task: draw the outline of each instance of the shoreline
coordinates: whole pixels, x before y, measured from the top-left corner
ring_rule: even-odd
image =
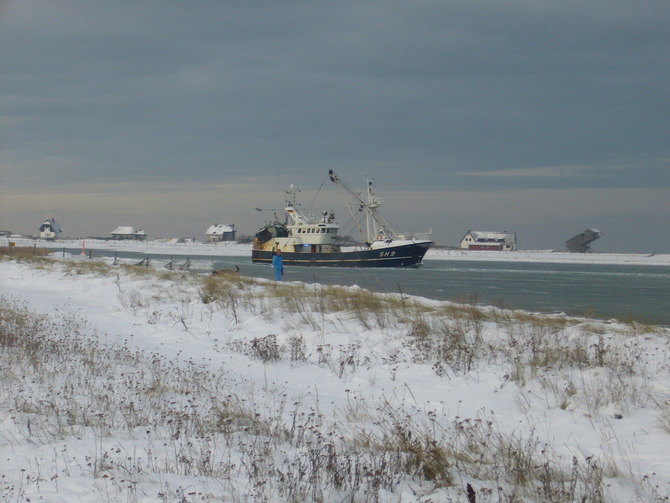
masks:
[[[423,261],[436,260],[543,263],[594,264],[626,265],[670,266],[670,253],[655,254],[629,253],[572,253],[565,251],[542,250],[494,251],[432,248],[426,254]],[[85,250],[92,249],[144,253],[191,255],[196,256],[203,255],[240,256],[251,255],[251,244],[241,244],[234,242],[209,243],[196,241],[180,242],[168,239],[139,242],[92,239],[68,239],[49,241],[27,238],[14,238],[2,237],[0,241],[0,246],[8,246],[10,241],[18,247],[38,246],[42,248],[60,250],[64,248]]]

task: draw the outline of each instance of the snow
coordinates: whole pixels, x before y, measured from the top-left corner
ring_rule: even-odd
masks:
[[[478,502],[509,501],[521,474],[538,473],[536,485],[565,473],[565,488],[575,500],[626,502],[666,501],[670,494],[670,355],[666,328],[475,308],[396,294],[377,294],[375,298],[391,307],[379,309],[365,289],[343,286],[341,298],[316,285],[228,277],[208,298],[205,275],[103,265],[75,256],[45,261],[0,260],[0,322],[3,357],[0,385],[0,479],[4,501],[96,502],[101,501],[294,501],[467,502],[467,483],[475,489]],[[550,252],[466,252],[459,250],[430,250],[426,260],[590,260],[669,265],[668,255],[575,255]],[[22,308],[49,318],[43,336],[54,347],[42,361],[30,355],[23,361],[5,343],[22,323],[8,314]],[[236,244],[100,242],[115,249],[191,254],[244,254],[250,248]],[[400,465],[418,445],[426,463],[387,474],[390,466]],[[540,502],[553,500],[530,488],[514,501]],[[595,489],[579,485],[592,473],[602,473],[603,483]],[[450,481],[425,474],[433,459]],[[60,250],[65,243],[40,243]]]
[[[599,264],[670,266],[670,254],[599,253],[571,253],[562,251],[546,250],[498,251],[447,249],[429,249],[424,260],[438,259],[445,260],[518,262],[537,263]]]

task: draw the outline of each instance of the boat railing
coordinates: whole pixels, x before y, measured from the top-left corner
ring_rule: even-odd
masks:
[[[420,233],[403,234],[399,234],[395,237],[398,239],[416,241],[431,240],[431,232],[418,232]]]

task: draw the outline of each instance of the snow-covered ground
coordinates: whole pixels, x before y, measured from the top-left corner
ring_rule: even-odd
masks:
[[[454,249],[430,248],[423,260],[466,260],[553,263],[578,263],[670,266],[670,254],[594,253],[583,254],[549,250],[524,250],[512,252],[477,251]],[[208,243],[194,241],[181,243],[176,240],[155,240],[144,242],[116,241],[87,239],[48,241],[18,238],[10,240],[20,247],[35,246],[58,250],[64,248],[87,249],[97,249],[160,254],[175,254],[191,256],[204,255],[239,256],[251,255],[251,245],[245,245],[232,242]],[[0,246],[7,246],[10,238],[0,238]]]
[[[340,288],[228,276],[223,278],[139,268],[113,267],[76,257],[58,262],[0,260],[2,365],[0,372],[0,491],[4,501],[93,502],[297,501],[348,502],[433,502],[564,501],[661,502],[670,497],[670,361],[667,329],[463,306],[394,294],[371,294],[357,287]],[[235,255],[245,248],[215,244],[217,250]],[[188,251],[210,250],[211,246],[189,244]],[[183,249],[175,244],[146,244],[151,246]]]

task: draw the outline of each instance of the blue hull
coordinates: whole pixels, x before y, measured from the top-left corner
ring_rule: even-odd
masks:
[[[427,242],[419,244],[415,243],[377,250],[366,250],[331,253],[300,253],[282,252],[283,264],[290,266],[337,267],[389,267],[393,268],[404,267],[414,267],[420,265],[423,258],[431,243]],[[252,250],[252,262],[271,264],[273,253],[269,251]]]

